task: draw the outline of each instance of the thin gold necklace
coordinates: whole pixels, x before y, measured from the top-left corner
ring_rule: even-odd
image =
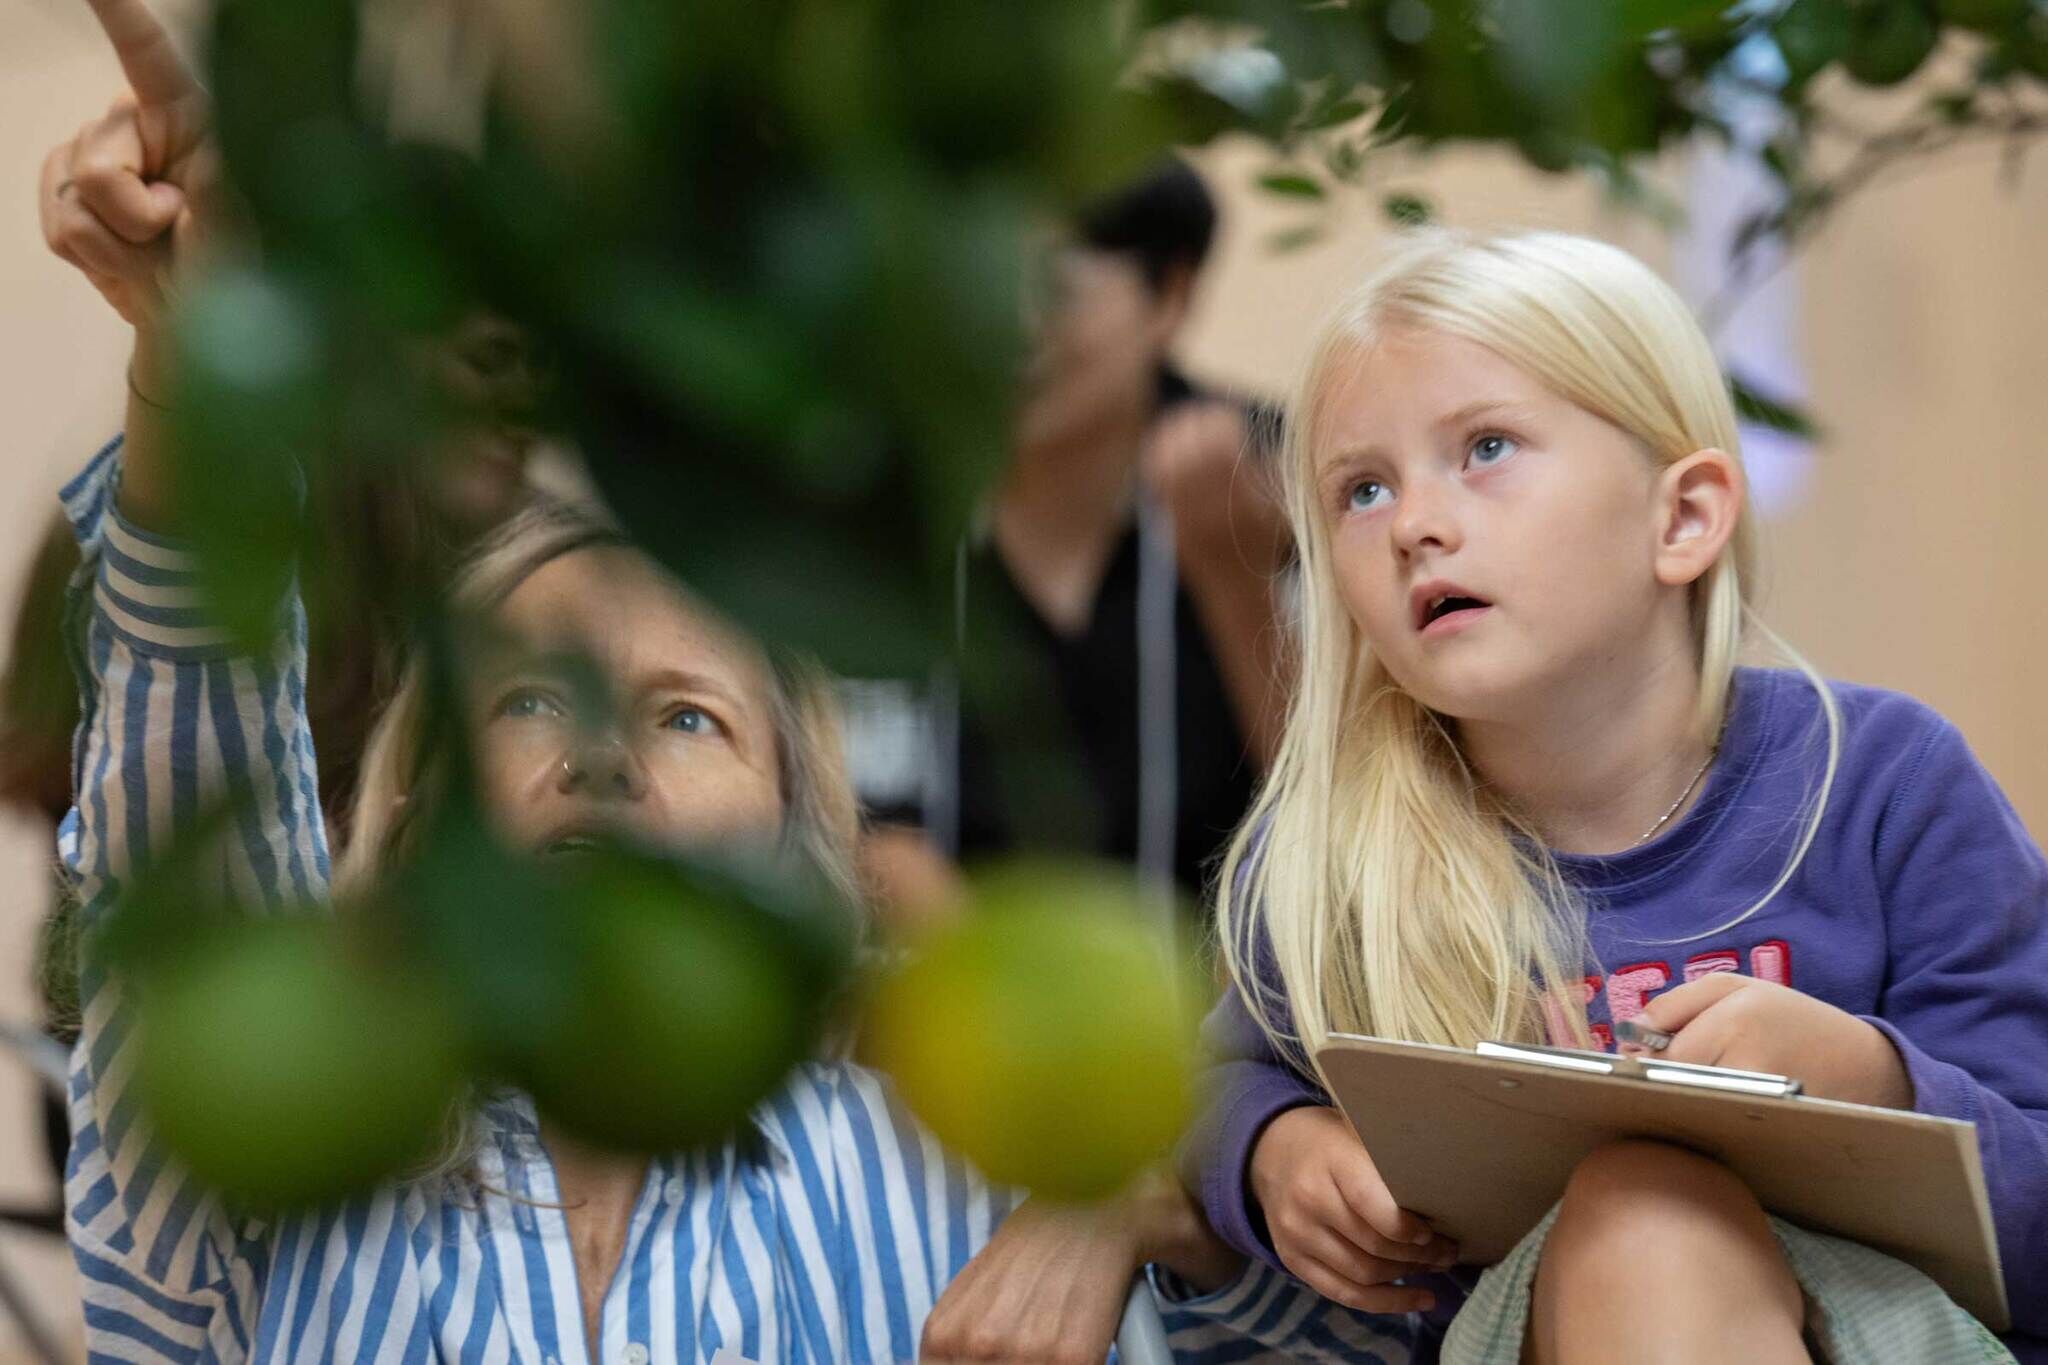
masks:
[[[1654,822],[1630,847],[1638,846],[1647,841],[1669,822],[1697,787],[1718,752],[1718,745],[1716,745],[1692,776],[1685,788],[1667,811]]]

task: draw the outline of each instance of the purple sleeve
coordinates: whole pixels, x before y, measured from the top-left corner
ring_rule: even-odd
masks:
[[[1888,980],[1874,1022],[1899,1049],[1914,1088],[1916,1111],[1975,1123],[2015,1328],[2048,1334],[2048,864],[2004,796],[1952,726],[1943,721],[1921,744],[1921,751],[1886,812],[1876,842],[1889,939]]]
[[[1262,1217],[1253,1204],[1248,1181],[1251,1150],[1269,1122],[1287,1109],[1330,1102],[1317,1085],[1294,1070],[1279,1056],[1245,1006],[1238,989],[1228,989],[1203,1024],[1203,1042],[1212,1061],[1204,1076],[1204,1104],[1181,1149],[1182,1180],[1196,1196],[1213,1228],[1226,1244],[1281,1270]]]

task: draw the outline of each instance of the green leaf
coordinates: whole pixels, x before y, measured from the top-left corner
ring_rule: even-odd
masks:
[[[1413,227],[1429,223],[1433,217],[1433,211],[1429,202],[1416,194],[1403,192],[1388,195],[1382,202],[1382,209],[1388,219],[1396,224]]]
[[[1731,394],[1738,416],[1744,420],[1809,441],[1820,439],[1820,431],[1807,412],[1790,404],[1769,398],[1737,376],[1730,375]]]
[[[1358,140],[1346,139],[1334,143],[1325,154],[1325,166],[1333,177],[1347,183],[1355,183],[1364,167],[1365,155]]]
[[[176,355],[170,414],[173,495],[179,525],[199,555],[199,586],[213,615],[246,652],[266,654],[277,637],[290,592],[301,527],[299,460],[317,455],[322,445],[330,322],[301,283],[278,272],[236,269],[207,277],[181,300],[173,319]]]
[[[1294,252],[1315,244],[1323,239],[1326,230],[1320,225],[1308,224],[1277,231],[1267,236],[1264,243],[1266,249],[1275,254],[1285,254]]]
[[[1939,36],[1936,24],[1918,0],[1866,0],[1852,11],[1854,33],[1842,61],[1851,74],[1865,84],[1881,86],[1899,83],[1917,71],[1932,51]]]
[[[1987,33],[2004,31],[2021,22],[2028,14],[2029,0],[1935,0],[1935,9],[1941,21]]]
[[[1794,0],[1772,27],[1771,34],[1786,63],[1789,81],[1795,88],[1847,53],[1855,29],[1846,0]]]
[[[1368,111],[1368,105],[1361,99],[1354,97],[1345,97],[1336,100],[1311,116],[1304,126],[1308,130],[1317,131],[1340,126],[1364,117]]]
[[[1269,193],[1298,198],[1322,199],[1325,195],[1325,189],[1320,182],[1306,175],[1292,172],[1277,172],[1260,175],[1257,184]]]
[[[1653,34],[1668,33],[1690,38],[1713,33],[1731,26],[1731,12],[1738,8],[1737,0],[1627,0],[1614,6],[1625,34],[1632,39],[1646,38]]]
[[[1927,99],[1927,107],[1945,121],[1954,124],[1963,124],[1969,122],[1975,110],[1975,92],[1965,91],[1938,92]]]

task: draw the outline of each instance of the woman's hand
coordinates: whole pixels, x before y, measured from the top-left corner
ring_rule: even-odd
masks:
[[[52,149],[43,162],[39,208],[45,239],[53,253],[79,269],[121,317],[136,329],[119,496],[120,511],[138,525],[157,530],[175,530],[163,426],[168,365],[159,329],[167,292],[203,249],[219,179],[219,156],[211,135],[206,94],[178,56],[165,30],[141,0],[90,0],[131,86],[102,117],[86,124],[73,139]]]
[[[78,268],[125,320],[141,331],[157,324],[172,267],[196,253],[203,230],[201,213],[218,179],[218,155],[209,135],[210,108],[204,92],[180,59],[165,30],[141,0],[90,0],[131,86],[101,117],[85,124],[74,138],[50,150],[43,165],[40,215],[46,242],[56,255]]]
[[[919,1355],[922,1361],[1101,1362],[1115,1339],[1133,1275],[1148,1261],[1163,1264],[1200,1293],[1223,1288],[1242,1271],[1244,1261],[1217,1238],[1187,1194],[1171,1176],[1156,1171],[1140,1178],[1125,1196],[1096,1206],[1064,1206],[1029,1200],[1001,1224],[991,1240],[941,1295],[925,1327]]]
[[[1336,1108],[1308,1106],[1287,1111],[1270,1122],[1253,1148],[1249,1166],[1252,1191],[1264,1213],[1275,1251],[1288,1270],[1322,1296],[1365,1313],[1402,1313],[1429,1309],[1435,1297],[1427,1291],[1390,1284],[1401,1277],[1449,1268],[1455,1262],[1456,1247],[1419,1218],[1397,1205],[1350,1125]]]
[[[1797,1077],[1808,1095],[1902,1110],[1913,1106],[1914,1090],[1898,1051],[1881,1031],[1866,1021],[1792,988],[1733,973],[1715,973],[1668,991],[1648,1002],[1642,1017],[1656,1027],[1678,1035],[1660,1058],[1676,1062],[1719,1066]]]
[[[924,1327],[919,1354],[920,1361],[1072,1362],[1076,1365],[1100,1365],[1115,1337],[1132,1276],[1144,1260],[1138,1232],[1117,1202],[1085,1208],[1049,1205],[1033,1199],[1004,1219],[992,1238],[942,1293]]]

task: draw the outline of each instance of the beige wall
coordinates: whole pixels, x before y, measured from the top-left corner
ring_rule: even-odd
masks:
[[[1775,524],[1769,616],[1831,674],[1907,689],[1959,723],[2038,833],[2048,834],[2048,715],[2039,698],[2048,669],[2048,468],[2040,447],[2048,430],[2048,236],[2048,183],[2039,172],[2006,189],[1985,157],[1961,158],[1865,196],[1803,258],[1800,274],[1813,403],[1831,433],[1808,503]],[[82,3],[34,0],[0,7],[0,405],[9,429],[0,451],[0,602],[13,602],[20,564],[62,478],[113,426],[120,390],[120,331],[87,287],[43,253],[31,205],[41,152],[102,107],[116,80]],[[1349,205],[1328,245],[1276,260],[1260,248],[1266,232],[1298,219],[1244,192],[1256,161],[1240,148],[1206,158],[1229,200],[1230,222],[1187,351],[1197,370],[1278,392],[1315,317],[1364,258],[1381,229],[1372,200]],[[1506,158],[1463,155],[1401,170],[1387,184],[1426,191],[1449,221],[1472,224],[1533,223],[1601,232],[1664,264],[1664,242],[1639,220],[1606,213],[1585,185],[1535,176]],[[36,830],[0,827],[0,1016],[26,1015],[28,943],[42,904],[47,846]],[[0,1063],[0,1199],[41,1192],[26,1081]],[[71,1290],[62,1250],[0,1235],[0,1260],[32,1269],[40,1294],[58,1305]],[[7,1326],[0,1323],[0,1362],[16,1351]]]

